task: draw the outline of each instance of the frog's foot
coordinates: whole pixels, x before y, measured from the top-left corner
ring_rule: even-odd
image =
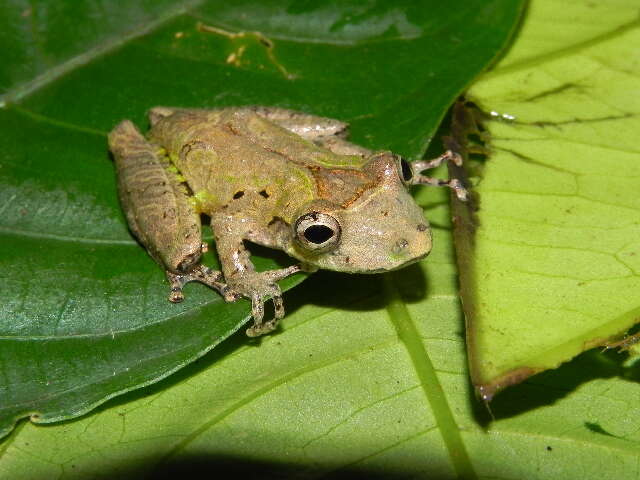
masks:
[[[457,166],[462,166],[462,158],[458,153],[448,150],[444,153],[435,159],[414,162],[411,166],[414,174],[410,182],[412,184],[426,184],[434,186],[446,186],[452,189],[459,200],[464,201],[468,200],[468,192],[462,184],[459,179],[444,180],[422,175],[423,171],[437,167],[446,161],[450,161]]]
[[[246,334],[251,337],[256,337],[273,331],[277,326],[278,321],[285,316],[285,311],[282,296],[282,292],[279,286],[276,282],[300,271],[304,271],[303,265],[295,265],[283,269],[261,272],[243,272],[229,282],[229,286],[233,292],[237,292],[242,296],[251,300],[252,306],[251,311],[254,323],[251,327],[246,330]],[[272,299],[274,307],[274,318],[264,322],[264,304],[268,297]]]
[[[166,273],[171,288],[168,300],[174,303],[178,303],[184,300],[183,288],[187,283],[195,281],[206,285],[218,291],[223,297],[225,301],[230,302],[237,300],[241,296],[230,288],[227,284],[223,282],[223,276],[222,272],[212,270],[203,265],[198,265],[188,273],[185,274],[168,271]]]
[[[414,183],[426,184],[434,186],[446,186],[452,189],[455,193],[458,199],[462,201],[467,201],[468,197],[468,193],[467,189],[463,186],[459,179],[455,179],[445,180],[425,176],[421,176],[420,181]]]

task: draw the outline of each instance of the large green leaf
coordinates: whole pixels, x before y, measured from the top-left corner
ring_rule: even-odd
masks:
[[[154,382],[199,357],[247,321],[247,303],[224,304],[217,295],[201,286],[188,286],[186,302],[178,306],[168,304],[162,272],[128,234],[116,200],[113,168],[106,149],[106,134],[121,118],[131,118],[143,127],[145,111],[156,104],[205,107],[245,104],[278,105],[343,119],[353,124],[353,138],[373,148],[391,148],[412,158],[422,154],[450,103],[503,47],[519,15],[521,2],[493,0],[458,1],[453,5],[432,1],[387,5],[376,2],[194,2],[183,4],[132,2],[118,5],[88,0],[84,2],[15,2],[1,7],[2,49],[13,53],[4,60],[1,78],[5,89],[0,110],[1,164],[0,275],[5,295],[0,311],[0,364],[2,368],[0,431],[7,433],[17,418],[28,416],[42,424],[82,414],[114,395]],[[377,329],[389,343],[395,336],[384,321],[365,335],[349,315],[339,315],[345,327],[350,324],[355,332],[334,340],[335,332],[320,331],[278,356],[266,346],[246,349],[248,355],[260,354],[241,368],[243,375],[257,374],[261,380],[240,380],[258,389],[283,377],[294,378],[299,369],[314,370],[316,359],[305,356],[294,361],[289,355],[303,348],[321,362],[338,364],[346,352],[371,349]],[[242,392],[234,392],[237,370],[229,369],[205,390],[221,399],[241,398]],[[445,263],[445,286],[452,287],[453,273],[444,253],[450,240],[445,235],[435,256]],[[457,318],[456,299],[448,293],[443,317]],[[259,268],[273,268],[276,260],[256,258]],[[412,283],[421,279],[417,268],[403,272]],[[424,356],[413,331],[413,355]],[[280,370],[261,359],[268,352]],[[263,341],[273,346],[281,342],[279,336]],[[364,282],[376,288],[378,279],[371,277]],[[408,368],[403,375],[410,379],[413,371]],[[393,342],[394,352],[403,346]]]
[[[488,399],[498,389],[559,364],[628,330],[640,317],[640,152],[636,143],[640,124],[640,66],[638,50],[640,43],[640,21],[637,1],[622,1],[595,3],[574,1],[559,9],[554,2],[536,1],[531,6],[531,19],[523,30],[518,45],[499,65],[472,88],[470,95],[496,119],[488,123],[493,153],[479,174],[476,190],[480,201],[473,250],[462,248],[461,259],[468,267],[462,274],[463,300],[467,311],[469,348],[474,383]]]
[[[491,479],[569,479],[638,478],[640,432],[638,427],[640,388],[637,368],[623,366],[623,357],[589,352],[556,370],[542,373],[498,396],[490,406],[496,418],[492,423],[473,395],[468,382],[449,222],[446,192],[423,189],[418,198],[435,226],[435,250],[429,259],[388,279],[320,273],[288,295],[289,316],[283,325],[283,334],[264,338],[259,347],[249,345],[241,334],[233,337],[202,359],[159,383],[107,403],[90,416],[51,427],[24,423],[1,445],[0,476],[8,478],[138,478],[155,471],[155,478],[174,478],[204,467],[210,477],[233,468],[238,475],[268,478],[328,477],[333,478],[371,477],[452,478],[463,475]],[[524,35],[516,43],[510,55],[533,51],[535,32],[550,22],[533,3],[524,24]],[[580,18],[595,30],[578,39],[588,44],[613,27],[605,25],[597,3],[589,2],[591,13]],[[555,18],[577,18],[575,5],[547,0]],[[560,55],[553,41],[572,30],[566,25],[544,40],[549,55]],[[626,45],[618,45],[608,58],[618,58]]]

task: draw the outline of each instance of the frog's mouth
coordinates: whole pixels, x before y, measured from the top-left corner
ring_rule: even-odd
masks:
[[[428,256],[430,252],[426,252],[423,254],[410,259],[387,268],[383,268],[361,269],[348,269],[349,272],[360,274],[378,274],[402,269],[410,265],[418,262],[424,259]]]
[[[412,259],[408,260],[403,263],[399,264],[399,265],[388,270],[383,270],[383,273],[385,271],[393,271],[402,269],[406,267],[415,263],[417,263],[423,260],[429,255],[430,251],[428,251],[423,254]],[[378,272],[378,273],[382,273],[382,272]]]

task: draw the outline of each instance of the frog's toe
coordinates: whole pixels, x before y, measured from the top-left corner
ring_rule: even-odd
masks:
[[[231,303],[236,301],[243,297],[242,296],[242,295],[227,285],[225,285],[220,291],[221,294],[226,302]]]
[[[198,281],[218,291],[226,302],[234,302],[243,296],[224,282],[224,278],[222,272],[215,270],[213,270],[205,266],[200,266],[200,267],[196,274],[197,278],[194,276],[195,281]]]
[[[251,295],[252,309],[252,316],[256,325],[261,324],[264,316],[264,304],[262,298],[260,294],[255,293]]]
[[[258,325],[254,325],[247,329],[246,332],[247,336],[254,338],[271,332],[276,329],[277,323],[275,319],[268,322]]]
[[[168,296],[168,300],[173,303],[179,303],[183,301],[184,299],[184,295],[181,287],[172,287]]]
[[[284,304],[281,294],[273,297],[273,301],[274,309],[275,316],[274,321],[276,321],[284,317],[285,313]]]
[[[251,295],[252,307],[252,315],[254,323],[246,332],[248,336],[253,337],[259,336],[271,332],[276,329],[279,320],[283,318],[285,313],[281,290],[277,284],[266,285],[260,295],[255,293]],[[274,318],[268,321],[264,322],[264,298],[271,297],[274,307]]]
[[[226,284],[220,271],[213,270],[203,265],[198,265],[187,273],[177,273],[167,270],[166,275],[171,288],[168,298],[171,303],[178,303],[184,301],[183,287],[190,282],[198,282],[208,286],[219,292],[227,302],[234,302],[242,296]]]
[[[265,328],[268,325],[263,324],[264,310],[264,305],[261,294],[256,293],[251,294],[252,310],[252,315],[254,323],[251,327],[246,330],[246,334],[250,337],[256,337],[266,333]]]
[[[168,296],[168,300],[173,303],[181,303],[184,299],[184,295],[182,289],[185,283],[185,279],[183,275],[176,274],[170,271],[166,271],[166,275],[170,285],[170,291]]]

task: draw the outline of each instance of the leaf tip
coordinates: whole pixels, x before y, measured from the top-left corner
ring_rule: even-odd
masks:
[[[498,377],[487,383],[480,383],[473,381],[477,397],[478,396],[483,402],[491,402],[495,395],[500,391],[510,386],[520,383],[533,375],[543,370],[539,368],[521,367],[510,371]]]

